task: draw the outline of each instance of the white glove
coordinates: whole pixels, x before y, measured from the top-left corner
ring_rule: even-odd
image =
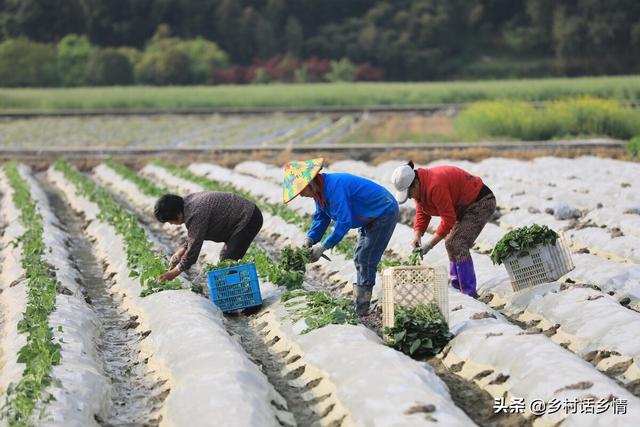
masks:
[[[324,252],[326,250],[322,243],[316,243],[311,249],[310,262],[315,262],[319,260],[321,256]]]
[[[313,240],[308,237],[307,237],[302,245],[302,247],[306,248],[310,248],[312,247],[314,243]]]
[[[429,243],[425,243],[420,249],[422,256],[424,256],[434,247]]]

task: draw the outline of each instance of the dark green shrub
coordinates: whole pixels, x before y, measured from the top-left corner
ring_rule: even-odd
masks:
[[[632,157],[636,158],[640,158],[640,136],[636,136],[630,140],[626,143],[625,148],[626,152]]]
[[[95,52],[91,57],[88,64],[86,74],[86,81],[91,85],[101,86],[112,85],[125,85],[132,84],[134,80],[132,65],[124,54],[114,49],[103,49]]]
[[[212,77],[215,70],[227,65],[228,61],[227,55],[213,42],[200,38],[188,40],[183,40],[168,36],[168,32],[159,30],[146,48],[140,60],[136,65],[136,73],[138,81],[149,84],[205,84]]]
[[[48,44],[33,42],[23,38],[5,40],[0,45],[0,85],[5,87],[46,86],[54,86],[59,84],[59,74],[57,65],[56,50],[55,46]]]
[[[188,56],[174,48],[170,48],[166,50],[153,49],[145,51],[141,60],[136,69],[136,75],[139,82],[144,84],[161,85],[184,85],[190,83],[190,65]]]
[[[326,79],[331,82],[351,82],[355,80],[356,76],[356,66],[350,61],[346,58],[342,58],[341,60],[337,61],[331,61],[331,71],[326,74]]]

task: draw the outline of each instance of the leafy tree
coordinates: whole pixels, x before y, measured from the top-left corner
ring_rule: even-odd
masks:
[[[260,14],[255,14],[255,26],[252,30],[250,27],[245,27],[252,35],[254,43],[257,48],[257,57],[264,59],[272,56],[277,53],[279,48],[274,29],[271,23]]]
[[[89,59],[92,54],[94,49],[86,36],[81,36],[73,34],[69,34],[62,39],[58,45],[57,52],[58,65],[62,80],[63,85],[68,86],[81,86],[86,84],[87,66]]]
[[[303,29],[298,19],[294,17],[289,16],[286,21],[284,32],[284,44],[288,53],[298,56],[301,54],[304,38]]]
[[[170,27],[172,36],[182,39],[202,39],[214,42],[226,52],[231,64],[242,65],[288,53],[302,59],[314,57],[330,59],[348,58],[352,62],[383,69],[385,78],[392,80],[420,80],[509,75],[633,73],[640,68],[640,3],[636,0],[466,0],[352,0],[346,1],[306,0],[0,0],[0,39],[24,36],[36,41],[57,43],[68,34],[85,35],[94,46],[146,48],[159,25]],[[195,81],[202,82],[202,72],[197,72]],[[129,55],[130,63],[138,62]],[[310,71],[309,78],[317,79]]]
[[[86,17],[89,5],[83,0],[3,0],[0,4],[0,37],[23,37],[42,42],[56,42],[66,34],[84,34],[86,27]]]
[[[201,84],[207,83],[216,70],[228,64],[227,55],[214,43],[201,38],[190,40],[183,40],[169,36],[169,30],[167,26],[160,26],[152,40],[147,46],[140,60],[136,66],[136,74],[141,82],[153,84],[188,84],[192,83]]]
[[[245,46],[240,42],[241,35],[240,26],[243,13],[241,2],[234,0],[221,0],[217,6],[215,14],[216,18],[215,24],[218,29],[218,35],[222,48],[226,51],[230,52],[231,59],[234,63],[244,58],[241,49]]]
[[[187,56],[189,60],[189,69],[190,79],[192,83],[202,84],[206,83],[217,69],[228,65],[228,58],[225,52],[220,49],[215,43],[201,38],[182,41],[175,40],[175,47],[177,51],[181,52]]]
[[[165,17],[177,16],[171,8],[173,1],[167,0],[91,0],[87,9],[86,24],[88,37],[95,44],[101,46],[127,46],[142,47],[161,23],[166,22],[170,25],[175,23],[170,20],[164,20]]]

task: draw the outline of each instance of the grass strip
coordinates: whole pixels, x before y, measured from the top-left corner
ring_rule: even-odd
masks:
[[[303,84],[242,85],[150,87],[138,86],[78,88],[0,88],[0,111],[32,111],[99,110],[182,111],[192,109],[276,107],[319,107],[430,106],[445,103],[464,103],[482,100],[503,99],[531,101],[545,101],[585,95],[634,101],[640,99],[640,78],[636,76],[522,79],[471,81],[373,83],[362,82]]]

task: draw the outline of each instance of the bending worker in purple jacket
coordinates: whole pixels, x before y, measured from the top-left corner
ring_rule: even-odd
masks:
[[[399,206],[393,195],[383,187],[370,180],[350,174],[342,173],[320,174],[324,159],[320,158],[300,162],[294,161],[285,165],[284,192],[284,202],[287,203],[298,195],[315,199],[316,210],[311,227],[307,234],[305,245],[312,248],[311,262],[318,261],[324,251],[332,248],[340,242],[351,228],[358,228],[360,234],[354,258],[358,281],[354,287],[356,312],[362,316],[368,311],[376,276],[377,267],[392,235],[399,218]],[[321,243],[320,241],[332,220],[335,228]]]
[[[197,260],[205,240],[226,243],[220,254],[220,260],[228,259],[237,260],[241,259],[245,254],[253,240],[262,227],[263,219],[260,209],[252,202],[242,197],[232,193],[218,192],[211,191],[194,193],[183,198],[179,196],[170,194],[163,195],[156,203],[154,209],[154,214],[157,220],[163,223],[167,222],[174,225],[185,225],[189,237],[171,258],[170,270],[160,276],[160,281],[172,280],[182,272],[190,268]]]

